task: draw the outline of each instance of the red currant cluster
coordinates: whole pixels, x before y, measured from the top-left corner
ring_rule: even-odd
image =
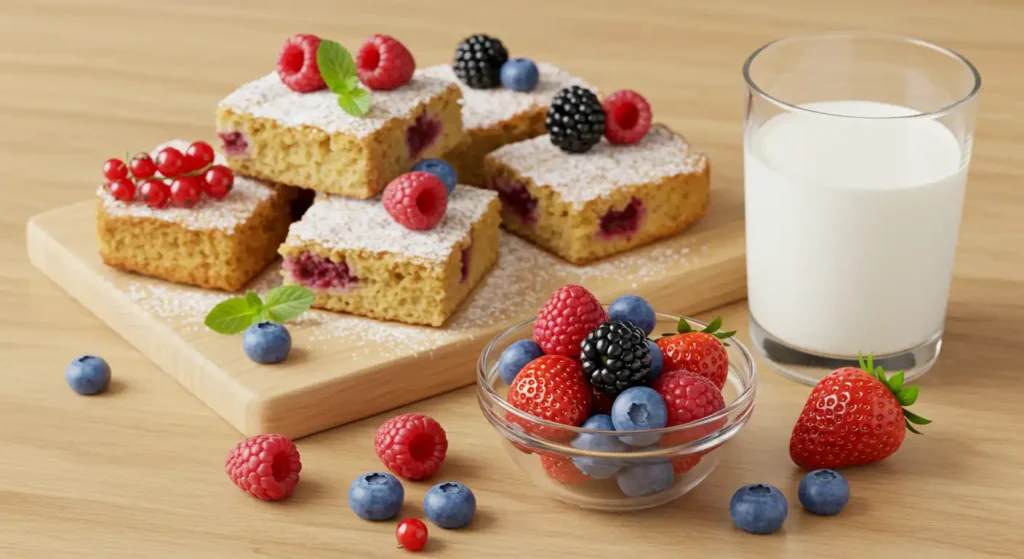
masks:
[[[164,208],[169,202],[177,207],[190,208],[197,204],[203,193],[215,199],[222,199],[231,191],[234,179],[232,170],[223,165],[213,165],[214,155],[212,147],[205,142],[198,141],[191,144],[184,153],[172,147],[165,147],[157,153],[155,159],[143,152],[137,153],[128,163],[119,159],[109,159],[104,163],[103,174],[107,180],[106,187],[114,199],[129,202],[137,199],[154,208]]]

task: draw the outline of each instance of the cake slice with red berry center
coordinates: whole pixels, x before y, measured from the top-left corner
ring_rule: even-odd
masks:
[[[709,199],[710,164],[706,156],[692,149],[686,140],[665,126],[655,125],[634,145],[614,145],[603,138],[585,153],[569,153],[554,145],[547,135],[505,146],[486,156],[484,164],[488,187],[498,192],[503,205],[502,212],[503,224],[510,231],[574,263],[581,264],[624,251],[679,232],[697,221],[705,214]]]
[[[483,159],[485,155],[502,146],[545,134],[545,115],[552,98],[559,90],[574,85],[589,87],[583,79],[573,76],[551,64],[541,62],[535,65],[537,82],[526,84],[523,89],[533,84],[533,88],[525,91],[504,87],[486,88],[475,88],[459,80],[451,65],[437,65],[420,70],[421,75],[444,79],[458,84],[462,91],[462,117],[466,137],[443,157],[456,169],[460,182],[484,187]],[[528,68],[534,64],[524,60],[520,63]],[[507,64],[514,65],[521,62],[514,59]]]
[[[454,83],[423,75],[412,76],[416,64],[404,46],[392,38],[375,34],[358,52],[357,62],[338,44],[310,35],[295,35],[287,41],[278,60],[278,70],[239,87],[217,105],[216,129],[231,168],[239,174],[327,193],[366,199],[378,194],[391,180],[410,169],[418,160],[442,156],[462,139],[463,131],[459,103],[461,92]],[[338,60],[334,69],[319,68],[318,59]]]
[[[203,185],[206,197],[192,191],[183,199],[175,181],[161,180],[157,165],[164,165],[166,158],[158,156],[166,148],[174,148],[170,154],[188,152],[189,142],[177,140],[157,146],[151,159],[137,156],[128,166],[147,175],[138,189],[130,188],[132,196],[122,195],[121,189],[104,186],[98,188],[97,232],[102,260],[112,267],[174,282],[229,291],[238,291],[277,256],[277,249],[287,235],[295,189],[275,186],[251,179],[235,176],[231,184],[219,192]],[[132,184],[127,178],[111,181],[111,185]],[[212,163],[223,164],[223,158],[218,154]]]
[[[411,324],[438,326],[443,324],[497,260],[500,217],[498,196],[492,191],[460,185],[446,198],[442,183],[440,194],[413,199],[410,211],[418,211],[417,220],[393,217],[389,210],[390,184],[384,200],[359,200],[336,196],[320,195],[300,221],[293,224],[279,253],[285,258],[282,270],[285,284],[299,284],[311,289],[316,297],[313,307]],[[399,177],[398,182],[417,172]]]

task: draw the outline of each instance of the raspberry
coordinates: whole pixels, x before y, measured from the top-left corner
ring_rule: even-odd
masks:
[[[556,291],[539,311],[534,327],[534,341],[548,354],[562,355],[575,358],[581,354],[581,343],[591,331],[609,320],[607,313],[595,296],[579,285],[568,285]]]
[[[551,478],[560,483],[566,485],[577,485],[585,483],[591,479],[591,478],[582,472],[574,465],[572,461],[563,457],[549,456],[540,456],[541,464],[543,468]]]
[[[392,37],[385,35],[377,34],[370,37],[359,50],[356,57],[357,74],[361,82],[372,90],[390,90],[401,86],[410,81],[416,68],[415,60],[409,50],[400,42]]]
[[[563,425],[580,426],[590,413],[592,403],[591,388],[585,381],[580,364],[573,359],[559,355],[545,355],[530,362],[519,372],[509,389],[507,400],[510,405],[535,417]],[[510,413],[507,420],[543,438],[554,440],[570,439],[574,434],[566,430],[538,425]]]
[[[393,417],[379,427],[374,442],[376,453],[381,460],[392,472],[401,477],[412,480],[423,480],[437,472],[445,458],[448,446],[445,430],[432,418],[424,415],[411,413]]]
[[[675,426],[697,421],[723,409],[725,405],[722,394],[712,381],[700,375],[686,371],[676,371],[663,374],[650,385],[665,401],[668,413],[667,427]],[[716,431],[724,424],[725,418],[721,420],[664,436],[661,441],[661,446],[673,446],[687,443],[701,438]]]
[[[642,96],[633,90],[620,90],[610,95],[603,101],[602,106],[606,115],[605,136],[612,144],[634,144],[640,141],[647,133],[651,127],[652,114],[650,106]]]
[[[411,230],[428,230],[434,228],[442,219],[447,208],[447,190],[444,183],[435,175],[421,171],[415,171],[400,176],[387,185],[383,194],[382,201],[387,212],[400,224]]]
[[[698,464],[702,458],[702,454],[687,454],[671,459],[671,462],[673,466],[673,472],[678,475],[688,472]]]
[[[286,40],[279,55],[276,70],[285,86],[294,91],[302,93],[310,92],[326,88],[326,84],[321,76],[317,61],[317,51],[321,42],[321,38],[311,34],[296,34]]]
[[[289,496],[294,490],[299,481],[299,474],[302,468],[298,450],[290,439],[278,434],[265,434],[253,437],[239,443],[230,451],[225,464],[225,470],[232,482],[244,491],[262,500],[280,500]]]

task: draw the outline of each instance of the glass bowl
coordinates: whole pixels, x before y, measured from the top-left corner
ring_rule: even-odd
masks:
[[[755,363],[750,353],[737,339],[728,339],[729,371],[723,394],[726,404],[721,411],[696,422],[653,430],[624,432],[604,431],[567,426],[540,419],[512,407],[505,399],[509,388],[498,374],[497,363],[503,351],[516,340],[532,339],[533,319],[513,326],[496,337],[485,347],[478,361],[478,401],[483,414],[502,437],[502,445],[510,457],[534,484],[556,499],[585,508],[616,511],[635,510],[658,506],[678,498],[702,482],[716,467],[722,456],[722,448],[747,422],[753,411],[756,380]],[[580,436],[626,438],[630,444],[612,445],[621,450],[607,452],[575,448],[571,443]],[[653,335],[676,331],[681,316],[659,313]],[[707,325],[686,317],[696,331]],[[577,465],[595,476],[583,475]]]

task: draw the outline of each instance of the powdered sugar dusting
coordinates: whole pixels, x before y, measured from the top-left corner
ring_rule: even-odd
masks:
[[[549,187],[557,191],[563,201],[572,203],[578,210],[587,202],[608,196],[618,189],[634,185],[657,181],[672,176],[702,172],[707,164],[707,157],[693,150],[683,138],[662,125],[655,125],[639,143],[632,145],[612,145],[604,139],[585,154],[568,154],[552,144],[547,135],[504,146],[487,156],[510,167],[520,174],[533,180],[537,185]]]
[[[358,137],[368,136],[381,128],[392,119],[411,117],[431,100],[454,86],[446,80],[424,76],[416,76],[406,84],[394,90],[372,92],[370,110],[365,116],[351,116],[339,107],[337,94],[326,89],[308,93],[298,93],[287,88],[275,71],[263,77],[243,85],[220,102],[219,107],[250,115],[274,120],[283,126],[293,127],[308,126],[317,128],[329,133],[343,133]]]
[[[435,262],[446,261],[451,254],[470,234],[472,225],[484,215],[489,205],[498,196],[494,191],[459,185],[449,198],[446,212],[440,223],[433,229],[425,231],[412,231],[399,224],[388,214],[379,198],[359,200],[336,196],[321,195],[299,221],[291,226],[286,246],[301,246],[313,241],[331,250],[363,250],[388,253]]]
[[[163,208],[152,208],[141,201],[125,202],[113,198],[103,185],[98,188],[97,194],[103,202],[104,213],[112,217],[139,217],[152,218],[176,224],[186,229],[199,231],[220,230],[230,234],[251,217],[258,205],[272,196],[274,192],[273,187],[255,180],[235,175],[233,188],[224,199],[216,200],[204,195],[193,208],[180,208],[169,205]],[[172,140],[159,145],[152,151],[154,155],[165,147],[173,147],[183,152],[187,149],[189,142],[182,140]],[[215,156],[215,163],[224,164],[224,157],[218,152]]]
[[[551,64],[542,62],[537,64],[539,75],[538,85],[534,90],[527,92],[519,92],[503,88],[483,89],[474,89],[458,80],[449,64],[433,66],[418,71],[420,74],[455,82],[461,88],[463,96],[461,103],[463,107],[462,113],[464,128],[468,130],[484,129],[508,121],[521,114],[548,106],[556,93],[561,89],[574,85],[593,89],[585,80],[573,76]]]

